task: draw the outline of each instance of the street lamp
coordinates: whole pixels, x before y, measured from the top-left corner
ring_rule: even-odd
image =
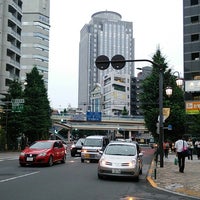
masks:
[[[183,80],[184,79],[180,78],[180,73],[177,71],[176,70],[173,74],[173,76],[176,72],[178,75],[178,77],[176,79],[176,83],[178,87],[182,87],[183,85]]]
[[[121,55],[116,55],[112,57],[111,61],[110,61],[108,57],[104,55],[101,55],[97,57],[95,63],[97,68],[101,70],[104,70],[108,68],[110,64],[111,63],[112,67],[117,70],[121,70],[125,65],[126,62],[149,62],[155,66],[159,69],[159,128],[160,132],[159,139],[160,157],[160,167],[163,167],[164,165],[163,159],[164,155],[163,145],[164,137],[163,117],[163,74],[164,70],[163,66],[150,60],[146,59],[129,60],[125,60],[125,58]]]

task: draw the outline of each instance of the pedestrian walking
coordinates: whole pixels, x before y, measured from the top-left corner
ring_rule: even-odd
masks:
[[[187,142],[188,146],[188,149],[190,153],[188,156],[188,160],[191,160],[189,159],[193,160],[193,151],[194,147],[193,142],[191,138],[189,138]]]
[[[168,158],[169,150],[169,148],[170,146],[168,141],[165,141],[163,144],[164,154],[165,158]]]
[[[197,140],[195,143],[195,147],[197,152],[197,157],[199,161],[200,159],[200,140]]]
[[[178,158],[179,170],[179,172],[184,173],[185,163],[185,155],[182,153],[184,148],[188,148],[188,146],[187,142],[186,142],[184,137],[181,138],[183,139],[178,139],[175,143],[176,154]]]

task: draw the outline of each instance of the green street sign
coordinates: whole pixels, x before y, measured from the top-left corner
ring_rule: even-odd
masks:
[[[12,112],[21,112],[23,110],[24,106],[24,99],[13,99],[11,100],[12,104]]]

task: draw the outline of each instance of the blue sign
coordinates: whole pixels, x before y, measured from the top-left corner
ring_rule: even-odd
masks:
[[[101,112],[87,112],[87,121],[101,121]]]
[[[168,130],[172,130],[172,125],[169,124],[168,126]]]

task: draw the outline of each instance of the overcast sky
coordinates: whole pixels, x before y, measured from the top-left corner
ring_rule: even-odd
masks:
[[[97,0],[75,0],[71,1],[63,0],[52,0],[50,3],[50,38],[49,71],[49,77],[48,94],[51,105],[54,108],[67,108],[69,104],[73,107],[78,107],[78,77],[79,51],[80,31],[85,24],[89,23],[92,15],[96,12],[107,10],[117,12],[122,15],[122,21],[126,21],[133,22],[133,36],[135,39],[135,59],[151,59],[157,48],[159,46],[163,55],[165,56],[169,66],[174,71],[179,71],[183,77],[183,15],[182,0]],[[141,67],[150,64],[148,63],[135,63],[135,67]]]

